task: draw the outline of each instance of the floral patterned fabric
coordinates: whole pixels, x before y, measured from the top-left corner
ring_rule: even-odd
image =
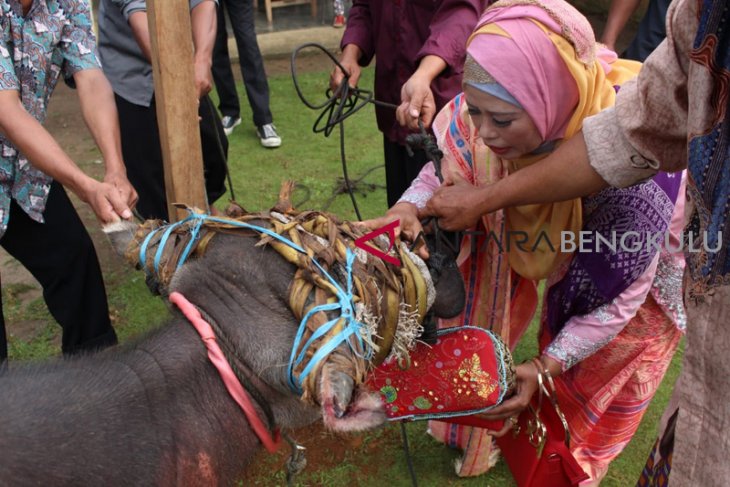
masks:
[[[100,67],[92,28],[90,7],[85,0],[35,0],[27,14],[23,16],[22,7],[18,0],[0,0],[0,90],[18,90],[25,109],[41,123],[45,121],[49,99],[61,74],[68,78],[80,70]],[[5,232],[8,223],[11,198],[15,199],[23,210],[34,220],[42,223],[45,206],[52,178],[32,166],[4,136],[0,135],[0,236]]]
[[[431,345],[421,342],[409,353],[409,361],[406,365],[393,356],[373,370],[368,379],[368,388],[380,393],[389,421],[442,418],[448,418],[485,412],[499,404],[514,386],[514,376],[511,355],[498,335],[478,327],[455,327],[441,330],[435,344]],[[501,427],[500,421],[494,427]]]

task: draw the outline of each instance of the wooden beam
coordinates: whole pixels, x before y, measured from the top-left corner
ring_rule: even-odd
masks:
[[[151,45],[156,108],[161,143],[169,217],[171,222],[186,216],[184,212],[173,207],[173,203],[182,203],[207,211],[208,207],[205,186],[198,114],[198,100],[195,88],[191,20],[188,0],[147,0],[147,8]]]

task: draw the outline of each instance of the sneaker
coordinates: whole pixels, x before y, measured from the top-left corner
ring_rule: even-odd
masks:
[[[235,118],[231,116],[223,116],[221,120],[225,135],[228,136],[232,133],[235,127],[241,123],[241,118],[237,117]]]
[[[333,22],[333,27],[336,28],[341,28],[345,26],[345,19],[344,15],[336,15]]]
[[[276,148],[280,146],[282,142],[280,136],[279,136],[273,123],[269,123],[259,127],[257,127],[257,134],[260,140],[262,146],[269,148]]]

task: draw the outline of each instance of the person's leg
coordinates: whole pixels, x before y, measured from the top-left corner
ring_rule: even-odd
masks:
[[[334,0],[333,3],[334,18],[333,23],[333,27],[337,28],[341,28],[345,26],[345,21],[344,12],[345,14],[344,0]]]
[[[333,8],[335,17],[340,16],[344,16],[345,9],[344,4],[344,0],[333,0]]]
[[[228,47],[228,34],[226,29],[225,16],[224,12],[227,2],[221,1],[218,7],[217,18],[217,33],[213,51],[212,62],[212,74],[218,95],[219,99],[218,108],[222,116],[231,116],[234,120],[240,117],[240,105],[236,89],[236,85],[232,70]]]
[[[136,209],[143,218],[168,220],[168,216],[164,180],[164,173],[159,135],[154,100],[150,107],[145,107],[133,104],[115,94],[120,126],[122,151],[127,171],[127,177],[138,193],[139,199],[136,205]]]
[[[609,465],[621,452],[633,437],[655,393],[662,381],[682,336],[675,324],[650,294],[635,316],[617,336],[595,353],[576,364],[555,380],[560,406],[568,422],[571,434],[571,452],[591,478],[590,486],[598,485],[608,471]],[[543,335],[540,341],[545,345],[549,340]]]
[[[410,184],[416,177],[424,165],[428,162],[428,158],[423,150],[415,150],[413,157],[409,156],[405,147],[384,137],[384,150],[386,181],[387,200],[389,208],[393,206]]]
[[[244,82],[248,99],[253,113],[253,122],[258,127],[272,123],[273,119],[270,109],[269,89],[261,53],[257,42],[254,21],[253,0],[241,0],[226,3],[238,50],[240,67]]]
[[[691,486],[724,485],[725,479],[730,478],[730,465],[727,461],[730,456],[730,411],[728,404],[728,397],[730,389],[730,359],[727,352],[730,348],[730,285],[719,285],[697,299],[692,297],[689,290],[685,290],[685,300],[687,312],[687,332],[682,369],[673,393],[672,401],[679,406],[675,432],[669,486]]]
[[[104,284],[96,253],[91,239],[62,186],[53,181],[43,217],[46,223],[39,223],[28,217],[14,200],[11,204],[9,225],[0,242],[3,248],[26,267],[41,284],[45,301],[51,314],[63,328],[62,349],[65,355],[107,347],[117,343],[116,335],[111,325]]]
[[[640,23],[636,36],[623,54],[622,57],[643,62],[664,39],[666,36],[666,25],[665,23],[667,11],[671,0],[650,0],[645,14]]]

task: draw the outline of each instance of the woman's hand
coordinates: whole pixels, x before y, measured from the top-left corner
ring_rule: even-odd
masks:
[[[423,230],[422,224],[419,219],[419,213],[418,209],[414,204],[406,202],[400,202],[390,208],[384,216],[369,220],[366,220],[360,223],[370,230],[376,230],[398,219],[399,223],[395,230],[395,237],[400,237],[404,240],[413,242]],[[429,255],[426,246],[422,245],[417,252],[421,258],[427,259]]]
[[[439,227],[444,230],[451,231],[459,231],[474,227],[482,216],[481,205],[484,199],[484,188],[475,186],[464,180],[451,181],[447,180],[434,193],[422,213],[423,216],[433,216],[438,218]]]
[[[538,388],[537,369],[534,363],[531,362],[519,365],[516,369],[516,386],[514,395],[495,408],[486,413],[480,414],[479,416],[489,421],[505,420],[504,427],[498,431],[488,431],[488,434],[497,437],[501,437],[511,429],[516,424],[517,418],[520,414],[529,404],[532,397]]]

